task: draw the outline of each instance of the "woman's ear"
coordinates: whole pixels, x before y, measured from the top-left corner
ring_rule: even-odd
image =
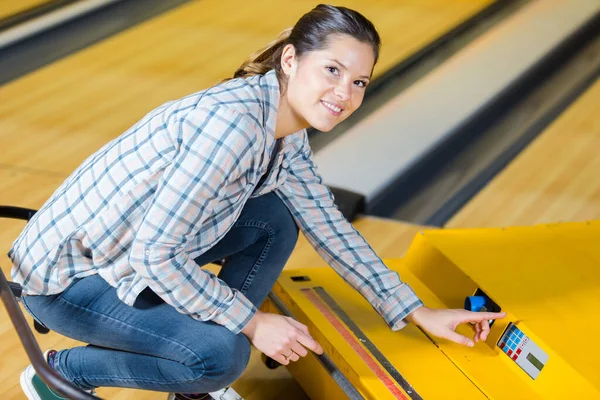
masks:
[[[281,65],[283,73],[288,77],[294,69],[296,64],[296,58],[295,47],[291,44],[287,44],[284,48],[282,52],[281,61]]]

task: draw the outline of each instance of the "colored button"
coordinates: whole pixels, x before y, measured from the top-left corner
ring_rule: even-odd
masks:
[[[503,342],[500,344],[500,348],[503,349],[504,349],[504,348],[506,344],[507,343]]]
[[[511,356],[513,352],[512,350],[508,350],[508,355]]]
[[[465,297],[464,307],[465,309],[470,311],[477,312],[481,310],[485,305],[485,298],[482,296],[470,296],[466,298]]]
[[[517,360],[518,356],[516,353],[515,355],[513,355],[512,359],[515,360]]]
[[[520,347],[519,349],[517,349],[516,353],[518,354],[516,355],[521,354],[522,350]]]

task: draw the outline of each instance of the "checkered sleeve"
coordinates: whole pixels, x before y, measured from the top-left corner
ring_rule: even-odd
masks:
[[[211,273],[200,268],[184,249],[186,243],[192,239],[203,224],[217,224],[224,204],[235,199],[224,199],[225,187],[239,180],[251,164],[252,136],[256,134],[256,127],[248,117],[225,107],[197,108],[180,120],[174,123],[170,129],[175,129],[179,148],[176,156],[160,178],[157,189],[135,236],[129,260],[132,266],[144,279],[152,290],[180,312],[202,321],[213,321],[226,327],[234,333],[239,333],[257,311],[254,305],[240,292],[230,287]]]
[[[342,277],[365,297],[382,316],[394,331],[406,326],[405,317],[423,304],[411,288],[401,280],[398,274],[387,267],[363,238],[345,218],[335,204],[330,190],[322,183],[322,179],[318,174],[316,166],[312,159],[312,153],[305,135],[302,149],[291,162],[287,182],[276,192],[287,205],[307,239],[315,249]]]

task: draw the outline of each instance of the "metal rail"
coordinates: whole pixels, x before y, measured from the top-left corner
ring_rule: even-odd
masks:
[[[23,313],[16,300],[20,296],[21,290],[21,286],[8,280],[0,267],[0,295],[9,317],[28,356],[38,376],[50,387],[62,395],[74,400],[96,400],[101,399],[79,388],[65,379],[47,364],[44,359],[43,354]],[[0,206],[0,218],[9,218],[14,219],[29,220],[37,211],[25,208],[5,206]]]

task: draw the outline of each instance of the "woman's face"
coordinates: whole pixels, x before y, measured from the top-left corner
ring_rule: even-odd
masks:
[[[369,83],[374,65],[374,53],[371,45],[357,40],[347,35],[332,35],[329,39],[329,45],[325,49],[305,53],[299,61],[296,57],[294,47],[290,45],[286,46],[282,55],[282,69],[287,78],[287,88],[284,94],[294,116],[300,125],[313,127],[324,132],[329,131],[353,113],[362,103],[366,87]]]

